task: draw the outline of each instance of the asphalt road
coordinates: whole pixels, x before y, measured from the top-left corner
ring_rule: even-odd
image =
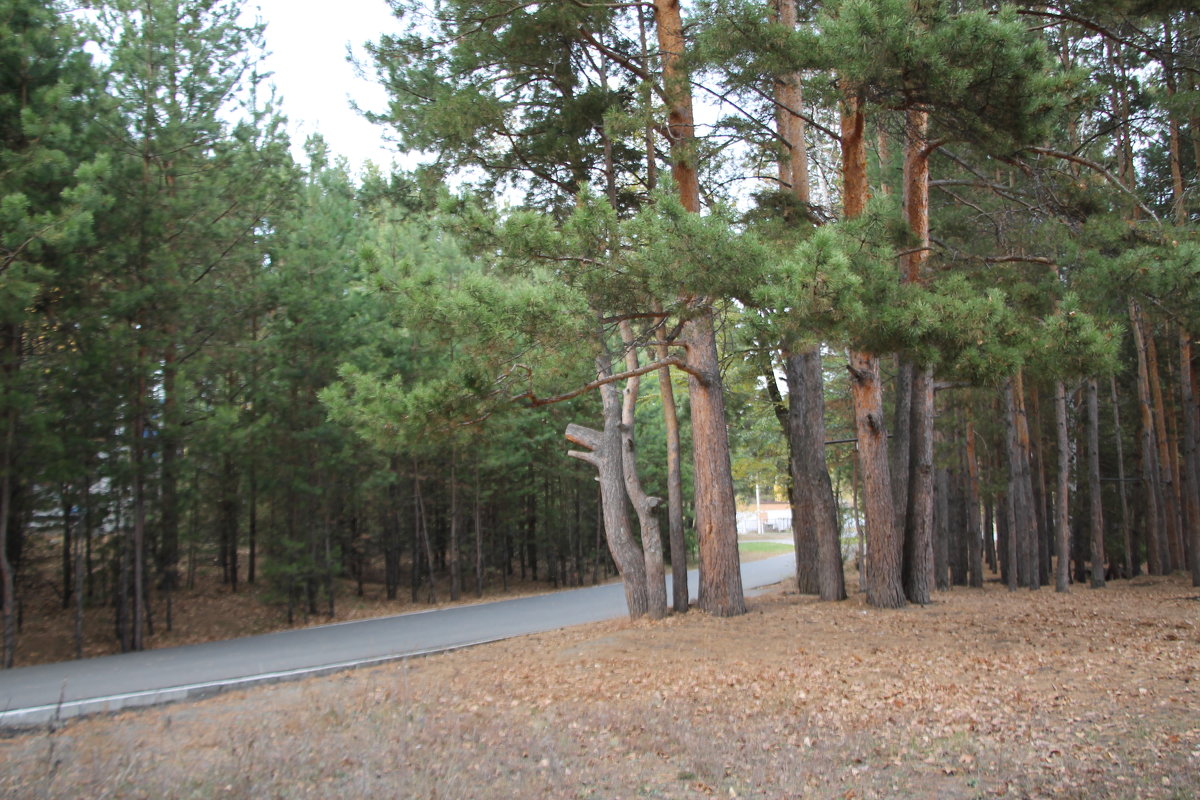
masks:
[[[627,613],[621,584],[617,583],[549,594],[287,631],[251,637],[0,671],[0,728],[32,727],[71,717],[201,697],[232,688],[322,674],[515,637],[521,635],[620,617]],[[787,554],[742,565],[743,584],[747,594],[794,575],[794,555]],[[698,579],[694,571],[689,574],[689,584],[694,587]]]

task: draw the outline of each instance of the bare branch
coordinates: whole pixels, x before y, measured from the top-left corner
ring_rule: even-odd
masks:
[[[1058,265],[1055,260],[1047,257],[1041,257],[1017,255],[1007,255],[1003,256],[998,256],[984,257],[982,260],[986,263],[1033,263],[1054,266]]]
[[[1025,149],[1031,152],[1061,159],[1084,166],[1100,174],[1112,184],[1131,197],[1141,210],[1157,223],[1161,224],[1161,220],[1137,196],[1133,191],[1124,185],[1121,181],[1102,165],[1089,159],[1074,154],[1043,147],[1030,146]]]
[[[600,378],[570,392],[554,396],[543,398],[538,397],[532,390],[516,395],[510,399],[514,402],[524,400],[532,407],[539,407],[569,400],[582,395],[604,385],[642,375],[666,367],[673,366],[704,381],[705,377],[693,369],[684,360],[674,357],[659,360],[636,369]]]
[[[665,97],[660,87],[649,72],[640,65],[604,44],[597,39],[588,31],[581,27],[578,32],[587,42],[608,58],[631,73],[636,77],[650,85],[655,93],[665,101]]]

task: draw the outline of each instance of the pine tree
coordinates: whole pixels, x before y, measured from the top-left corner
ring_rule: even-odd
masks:
[[[98,124],[105,120],[99,77],[81,47],[81,35],[55,4],[13,0],[0,4],[0,329],[0,592],[3,604],[3,667],[12,667],[15,647],[15,577],[22,555],[24,504],[48,465],[36,453],[54,449],[54,432],[33,427],[30,419],[41,380],[23,367],[33,353],[54,353],[54,344],[70,348],[70,331],[55,320],[81,279],[75,266],[92,236],[92,212],[102,208],[106,199],[98,183],[105,169],[104,159],[96,159]],[[56,367],[63,368],[67,359],[59,357]],[[51,439],[34,442],[38,435]]]

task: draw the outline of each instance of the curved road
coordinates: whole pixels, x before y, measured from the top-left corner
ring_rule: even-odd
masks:
[[[527,634],[620,617],[627,613],[621,583],[528,597],[307,628],[229,640],[0,671],[0,728],[29,727],[71,717],[206,696],[231,688],[321,674],[485,643]],[[747,594],[794,575],[794,556],[787,554],[742,565],[742,577]],[[696,574],[691,571],[688,582],[695,586]]]

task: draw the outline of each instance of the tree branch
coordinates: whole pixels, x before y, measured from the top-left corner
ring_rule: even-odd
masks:
[[[569,423],[565,432],[565,438],[571,442],[592,451],[599,449],[603,440],[603,434],[597,430],[573,423]]]
[[[1053,266],[1057,264],[1056,260],[1046,257],[1042,257],[1015,255],[1008,255],[1004,256],[999,256],[983,257],[982,260],[986,263],[1033,263]]]
[[[1141,210],[1157,223],[1161,225],[1161,220],[1137,196],[1132,190],[1124,185],[1121,181],[1102,165],[1089,159],[1074,154],[1043,147],[1030,146],[1023,149],[1034,153],[1054,157],[1084,166],[1100,174],[1112,184],[1130,196]]]
[[[569,400],[605,385],[649,373],[665,367],[673,366],[701,380],[706,378],[695,370],[694,371],[684,360],[674,357],[659,360],[636,369],[600,378],[570,392],[540,399],[532,390],[510,397],[513,402],[523,400],[527,401],[530,407],[539,407]]]

